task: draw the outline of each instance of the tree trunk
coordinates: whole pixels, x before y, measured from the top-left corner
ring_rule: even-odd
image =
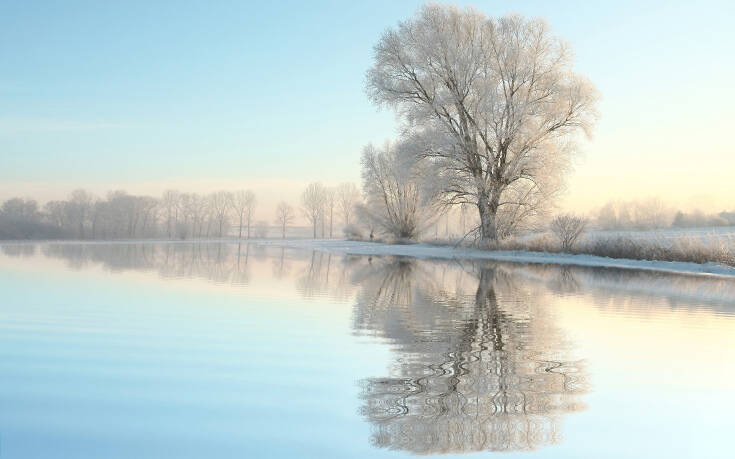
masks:
[[[239,219],[239,227],[238,240],[241,240],[242,232],[242,225],[243,215],[241,211]]]
[[[497,241],[497,227],[496,223],[497,209],[498,206],[496,201],[481,195],[478,204],[478,209],[481,223],[480,228],[481,241],[485,244],[493,243]]]

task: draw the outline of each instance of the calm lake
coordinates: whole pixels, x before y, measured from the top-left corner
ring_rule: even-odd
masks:
[[[0,458],[121,458],[394,457],[425,455],[581,458],[602,457],[731,458],[735,410],[735,280],[610,269],[463,260],[437,261],[390,257],[342,256],[324,252],[231,244],[147,243],[0,244]]]

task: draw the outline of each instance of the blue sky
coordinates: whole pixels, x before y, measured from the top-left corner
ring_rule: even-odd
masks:
[[[421,1],[343,2],[102,2],[1,0],[0,5],[0,199],[12,194],[49,195],[82,186],[98,191],[123,186],[134,192],[157,192],[169,186],[198,189],[245,187],[295,201],[300,186],[313,179],[332,183],[359,179],[359,157],[362,146],[369,141],[379,142],[396,134],[397,124],[392,113],[375,109],[363,92],[364,72],[371,64],[371,49],[383,31],[414,12]],[[575,49],[577,68],[595,83],[603,94],[602,121],[570,181],[567,206],[587,208],[609,197],[657,195],[681,201],[698,193],[735,203],[735,187],[723,172],[735,170],[731,129],[735,103],[731,85],[735,78],[732,25],[735,9],[729,2],[647,2],[643,7],[634,2],[519,2],[475,1],[469,4],[492,16],[512,11],[547,18],[556,33],[568,40]],[[693,175],[692,157],[700,163],[689,195],[679,182]]]

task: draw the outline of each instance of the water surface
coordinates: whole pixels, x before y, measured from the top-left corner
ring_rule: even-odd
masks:
[[[731,457],[730,437],[735,409],[735,283],[728,280],[633,271],[455,260],[434,261],[392,257],[339,256],[325,252],[267,248],[244,244],[49,243],[0,245],[0,458],[189,457],[400,457],[410,455],[533,457]]]

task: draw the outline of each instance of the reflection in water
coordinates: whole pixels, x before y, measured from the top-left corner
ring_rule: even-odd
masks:
[[[253,269],[263,269],[265,263],[270,263],[270,270],[274,278],[295,277],[298,292],[303,296],[309,298],[328,295],[339,300],[348,299],[354,290],[354,286],[348,279],[350,268],[359,257],[341,257],[322,252],[277,248],[269,250],[263,246],[243,242],[242,244],[234,243],[85,243],[53,243],[42,245],[41,250],[45,257],[63,259],[71,269],[80,269],[98,264],[111,271],[141,270],[156,271],[162,278],[200,278],[219,283],[246,285],[250,283]],[[18,255],[16,246],[7,246],[0,245],[3,249]],[[24,247],[36,248],[32,245]]]
[[[30,257],[36,254],[36,244],[18,243],[12,243],[10,244],[0,244],[0,248],[3,254],[12,257]]]
[[[163,278],[202,278],[220,283],[247,284],[249,280],[248,262],[252,256],[263,256],[263,250],[254,248],[247,244],[196,243],[152,244],[143,243],[123,244],[77,244],[60,243],[41,246],[44,256],[65,259],[71,268],[80,269],[92,263],[101,263],[104,267],[113,271],[136,270],[156,270]]]
[[[437,289],[432,276],[413,261],[394,260],[380,265],[364,278],[356,307],[356,329],[381,336],[395,343],[399,357],[390,377],[370,378],[363,382],[364,415],[374,425],[373,442],[376,446],[407,451],[417,454],[531,450],[559,440],[559,416],[584,408],[577,395],[585,391],[582,362],[564,360],[566,345],[544,309],[541,298],[518,285],[510,275],[498,267],[480,267],[474,295],[462,293],[462,289]]]
[[[399,357],[390,377],[371,378],[363,382],[364,415],[374,425],[373,442],[376,446],[407,451],[417,454],[432,454],[480,451],[509,451],[528,450],[556,442],[559,437],[559,415],[584,408],[576,396],[585,391],[581,362],[564,361],[565,344],[545,313],[539,298],[517,285],[508,273],[497,267],[480,267],[474,295],[461,289],[438,289],[432,280],[436,278],[411,260],[392,260],[377,267],[364,278],[356,307],[356,326],[358,330],[385,337],[395,343]]]
[[[112,271],[146,270],[165,278],[203,278],[218,283],[258,286],[263,290],[287,286],[284,282],[270,283],[274,277],[292,283],[297,293],[306,298],[330,297],[353,304],[353,333],[387,342],[394,353],[392,366],[381,376],[362,379],[361,412],[372,427],[372,443],[378,447],[418,454],[460,453],[478,451],[526,451],[560,441],[564,416],[584,408],[583,395],[587,390],[585,366],[559,328],[552,305],[565,296],[584,298],[582,312],[591,306],[619,318],[635,307],[649,314],[656,308],[668,314],[675,309],[701,309],[727,318],[735,315],[735,284],[732,280],[615,269],[529,265],[499,262],[435,261],[382,257],[340,256],[324,252],[264,247],[248,243],[62,244],[0,244],[1,257],[39,257],[37,247],[44,256],[60,259],[74,269],[101,266]],[[321,414],[308,411],[300,414],[316,421]],[[695,335],[710,346],[709,335]],[[278,393],[273,404],[284,402]],[[8,259],[8,266],[22,260]],[[319,362],[330,354],[318,354]],[[576,303],[564,300],[565,307]]]

